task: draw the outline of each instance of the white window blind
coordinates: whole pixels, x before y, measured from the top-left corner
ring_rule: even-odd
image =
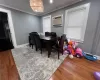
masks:
[[[68,38],[81,41],[84,41],[84,37],[87,23],[89,8],[90,3],[89,5],[89,3],[81,6],[80,6],[67,10],[66,9],[65,16],[65,23],[64,30],[64,34],[66,34]]]

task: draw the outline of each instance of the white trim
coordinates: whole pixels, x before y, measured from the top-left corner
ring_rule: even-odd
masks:
[[[90,6],[90,3],[88,3],[86,4],[72,8],[65,11],[65,18],[66,16],[67,18],[67,13],[70,11],[79,9],[80,8],[84,9],[85,7],[86,9],[86,15],[84,25],[84,32],[87,30],[86,29],[88,18]],[[66,28],[66,18],[65,19],[64,30],[64,34],[66,34],[66,30],[65,32]],[[84,37],[83,35],[82,40],[79,40],[83,42],[84,41],[85,32],[84,34]]]
[[[7,5],[1,4],[0,5],[2,6],[13,9],[19,11],[29,14],[34,15],[38,15],[36,14],[33,12],[34,13],[28,12],[27,12],[23,10],[16,8],[11,7]],[[30,6],[30,8],[31,8],[31,7]]]
[[[63,21],[64,17],[63,19],[63,14],[55,16],[52,17],[52,25],[55,25],[53,23],[53,19],[57,17],[60,17],[61,15],[62,21],[61,27],[62,25],[63,27],[64,19]]]
[[[42,18],[42,22],[43,24],[43,19],[46,18],[48,18],[49,16],[50,20],[50,24],[51,22],[51,15],[43,17]],[[51,24],[50,26],[52,26]],[[44,31],[44,28],[43,29]],[[51,32],[51,29],[50,30]],[[43,33],[44,33],[44,32],[43,31]]]
[[[15,34],[13,23],[12,18],[11,11],[9,10],[4,9],[0,8],[0,12],[4,12],[8,14],[8,21],[11,34],[12,41],[15,48],[17,47],[16,39]]]
[[[19,45],[15,48],[19,48],[24,47],[30,44],[28,43],[20,45]]]

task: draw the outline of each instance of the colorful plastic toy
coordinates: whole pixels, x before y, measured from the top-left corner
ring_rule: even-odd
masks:
[[[96,61],[97,59],[97,57],[89,54],[87,54],[84,52],[83,51],[83,56],[87,59],[92,61]]]
[[[100,80],[100,72],[94,72],[94,77],[97,79],[95,80]]]
[[[75,56],[79,58],[83,57],[82,50],[81,48],[76,48],[75,52]]]

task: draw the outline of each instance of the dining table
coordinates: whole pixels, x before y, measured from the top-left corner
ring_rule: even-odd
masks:
[[[42,35],[40,35],[40,39],[43,40],[44,44],[45,45],[48,52],[48,59],[50,57],[52,49],[52,43],[56,41],[58,39],[55,37],[48,36]]]

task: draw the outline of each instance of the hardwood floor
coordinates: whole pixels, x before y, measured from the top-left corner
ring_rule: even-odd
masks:
[[[100,71],[100,61],[96,61],[96,62],[89,61],[83,58],[84,59],[80,59],[76,58],[72,59],[66,58],[64,61],[52,76],[50,79],[51,80],[95,80],[94,75],[93,77],[93,72],[98,71]]]
[[[0,52],[0,80],[20,80],[16,66],[11,52],[9,49],[8,51]]]
[[[89,61],[83,58],[84,59],[73,58],[75,59],[66,58],[63,62],[58,68],[55,72],[51,77],[50,80],[95,80],[94,75],[93,77],[93,72],[98,71],[100,71],[100,61],[96,61],[96,62]],[[0,52],[0,80],[20,80],[18,72],[13,58],[12,54],[10,50],[2,52]]]

